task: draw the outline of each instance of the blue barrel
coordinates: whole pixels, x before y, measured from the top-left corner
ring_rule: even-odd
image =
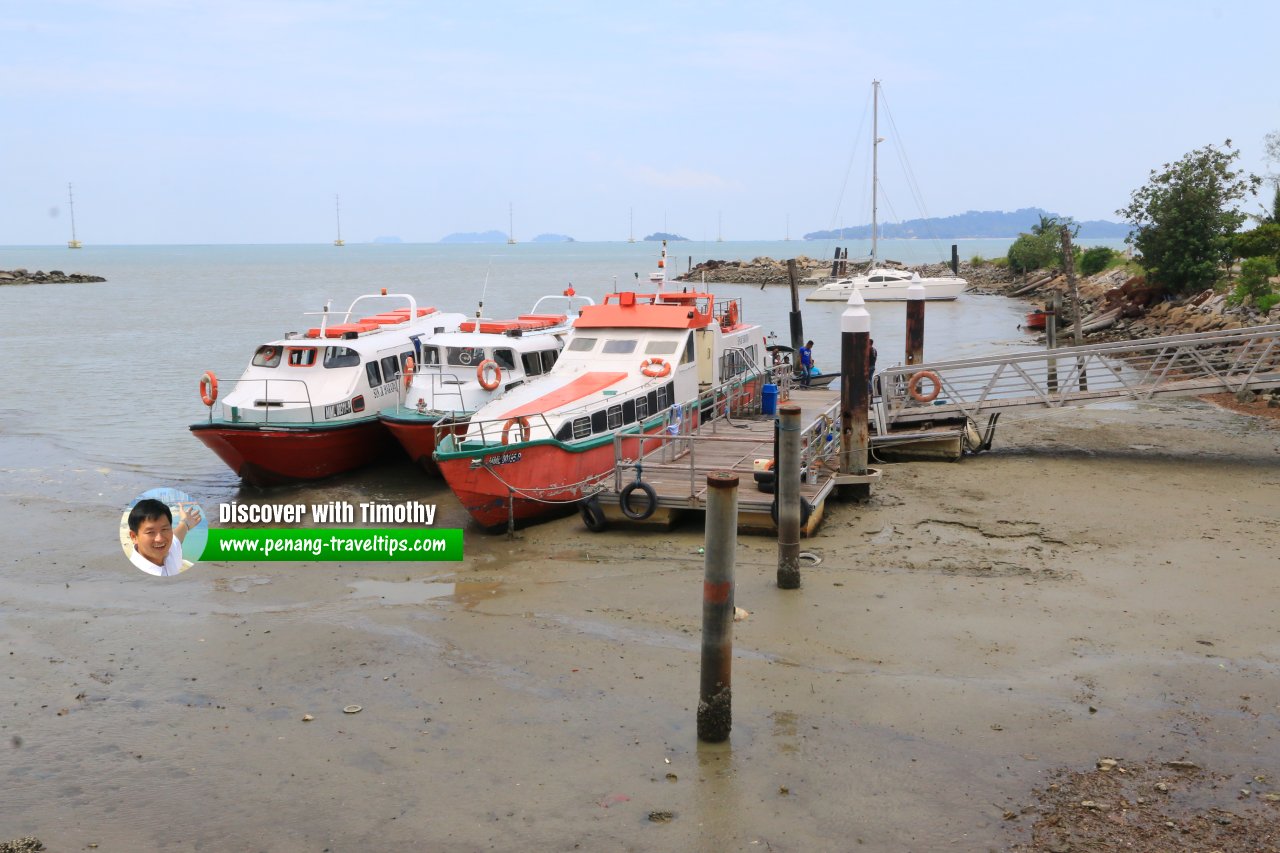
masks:
[[[778,393],[778,386],[775,384],[764,384],[762,389],[761,402],[761,412],[765,415],[775,415],[777,411]]]

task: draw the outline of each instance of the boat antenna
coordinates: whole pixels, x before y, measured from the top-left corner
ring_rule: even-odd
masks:
[[[68,247],[74,249],[81,248],[82,244],[78,239],[76,235],[74,212],[74,202],[72,189],[72,185],[69,181],[68,186],[68,196],[72,235],[71,239],[68,243]]]
[[[476,312],[475,316],[478,321],[481,318],[483,309],[485,295],[487,292],[487,287],[489,282],[492,265],[493,256],[491,255],[489,259],[489,263],[487,268],[481,295]],[[478,322],[476,325],[476,331],[480,330]]]

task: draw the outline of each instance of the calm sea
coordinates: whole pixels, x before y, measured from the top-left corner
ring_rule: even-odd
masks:
[[[188,425],[207,416],[196,389],[202,372],[211,368],[220,377],[237,378],[257,344],[315,323],[303,314],[320,310],[328,300],[340,310],[358,295],[384,289],[415,294],[420,304],[472,314],[483,297],[485,316],[505,316],[528,310],[541,295],[560,292],[568,285],[598,301],[613,289],[645,289],[660,247],[654,242],[490,245],[393,244],[273,246],[29,247],[0,247],[0,269],[59,270],[105,276],[107,283],[0,287],[0,312],[6,327],[0,346],[0,465],[30,474],[31,489],[57,488],[59,470],[89,471],[102,478],[104,502],[121,502],[120,494],[157,487],[178,487],[206,506],[235,497],[241,486],[231,472],[187,431]],[[967,294],[952,304],[930,303],[926,320],[926,358],[960,357],[1034,345],[1018,328],[1025,306],[1003,298]],[[438,499],[444,524],[462,525],[465,515],[450,508],[449,492],[406,462],[274,494],[282,500],[380,499]],[[777,242],[671,243],[669,266],[677,272],[706,259],[831,257],[833,243]],[[790,299],[786,286],[719,285],[717,295],[743,297],[746,316],[787,342]],[[815,358],[820,368],[836,368],[840,304],[803,303],[805,336],[816,340]],[[902,360],[904,307],[892,304],[869,305],[882,367]],[[882,241],[882,256],[909,262],[944,261],[951,247],[923,241]],[[960,241],[960,257],[1004,255],[1009,240]],[[851,258],[867,250],[855,241],[848,244]]]

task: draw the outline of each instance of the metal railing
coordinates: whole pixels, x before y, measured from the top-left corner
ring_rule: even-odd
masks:
[[[1280,323],[1235,330],[1179,335],[887,368],[876,376],[873,416],[877,431],[882,435],[895,426],[941,419],[965,417],[975,421],[979,416],[1012,409],[1066,407],[1120,400],[1144,400],[1164,395],[1189,395],[1280,387]]]
[[[309,387],[304,379],[265,379],[223,379],[222,384],[232,386],[233,392],[242,383],[259,383],[263,386],[261,396],[255,395],[251,406],[231,405],[224,397],[220,402],[223,412],[223,420],[229,423],[295,424],[316,423],[314,406],[310,398]],[[271,387],[273,385],[302,385],[303,393],[299,399],[276,398],[271,397]],[[304,405],[308,416],[305,420],[293,416],[302,411]],[[214,407],[209,407],[209,422],[213,421]],[[277,417],[273,420],[271,416],[274,408],[279,410]],[[286,409],[285,406],[296,406],[300,408]],[[245,417],[245,413],[249,413],[252,417]]]

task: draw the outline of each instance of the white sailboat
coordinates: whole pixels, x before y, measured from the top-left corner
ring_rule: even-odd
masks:
[[[68,242],[68,249],[77,249],[82,248],[82,242],[77,239],[76,233],[74,213],[74,203],[72,189],[72,184],[68,182],[69,210],[72,234],[71,238]]]
[[[876,79],[873,83],[873,141],[871,255],[869,269],[863,274],[837,279],[822,285],[806,297],[807,301],[832,301],[847,302],[856,289],[865,301],[906,301],[909,287],[916,284],[924,286],[926,300],[937,301],[954,300],[967,289],[967,281],[959,277],[922,277],[909,270],[881,266],[878,256],[878,226],[877,213],[878,191],[878,144],[884,140],[878,134],[878,107],[880,82]]]
[[[333,242],[333,245],[340,247],[346,245],[341,235],[340,212],[340,197],[335,193],[335,208],[337,233],[336,238]]]

